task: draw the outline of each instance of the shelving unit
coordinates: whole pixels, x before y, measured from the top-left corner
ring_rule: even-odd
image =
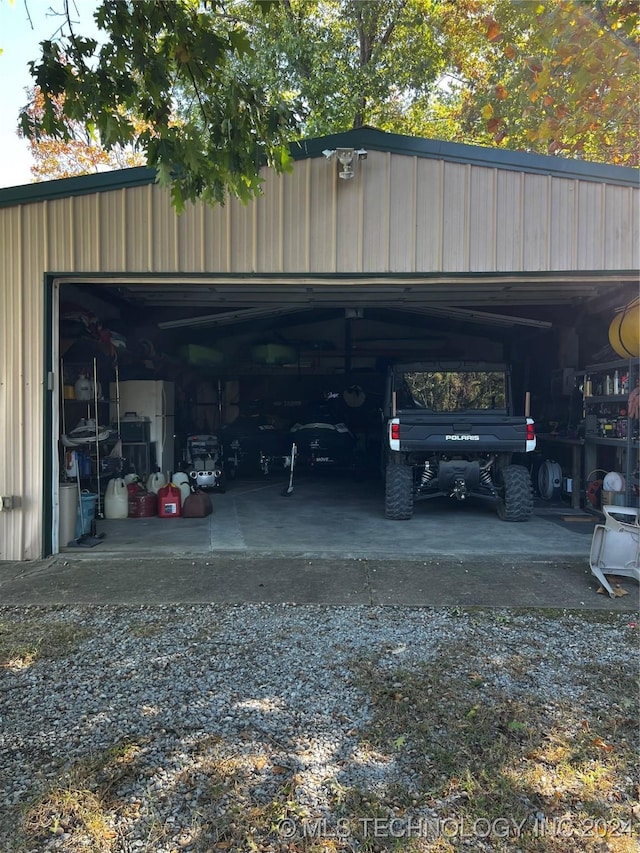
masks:
[[[586,476],[593,470],[615,470],[623,474],[625,479],[625,506],[639,506],[638,488],[639,482],[638,468],[639,464],[638,418],[631,418],[628,411],[629,395],[638,384],[640,359],[633,358],[626,360],[619,360],[587,366],[580,374],[583,392],[583,411],[585,427],[584,448],[584,464]]]
[[[97,365],[95,359],[93,363],[86,361],[61,361],[61,371],[63,386],[63,393],[61,403],[61,433],[73,434],[73,430],[83,421],[91,421],[98,424],[98,432],[102,433],[109,424],[109,400],[104,398],[102,386],[98,380],[98,393],[85,391],[87,398],[79,399],[67,396],[66,389],[75,390],[75,383],[82,374],[92,380],[97,374]],[[70,478],[75,480],[78,476],[81,488],[103,495],[110,473],[105,468],[105,459],[115,445],[116,437],[98,442],[95,435],[89,432],[84,440],[76,439],[78,443],[72,447],[67,447],[60,443],[60,469],[66,471],[67,455],[75,451],[78,474]]]

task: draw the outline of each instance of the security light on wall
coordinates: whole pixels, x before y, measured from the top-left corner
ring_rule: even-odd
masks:
[[[336,149],[326,149],[322,151],[323,155],[329,160],[335,157],[338,162],[338,177],[343,180],[351,180],[354,176],[354,163],[362,159],[366,159],[368,153],[365,149],[342,148]]]

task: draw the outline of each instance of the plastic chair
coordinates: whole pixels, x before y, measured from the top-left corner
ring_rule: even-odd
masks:
[[[632,507],[604,506],[605,524],[599,524],[594,528],[589,561],[591,570],[611,597],[615,597],[615,593],[604,573],[614,574],[621,577],[630,577],[640,583],[640,510]]]

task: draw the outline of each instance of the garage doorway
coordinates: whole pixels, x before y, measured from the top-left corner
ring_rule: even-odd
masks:
[[[80,503],[84,493],[95,495],[96,522],[88,532],[105,534],[95,550],[105,551],[108,539],[119,552],[148,553],[152,547],[189,553],[258,547],[253,534],[260,531],[265,549],[272,550],[287,537],[269,510],[288,483],[293,428],[315,414],[317,423],[328,410],[335,423],[343,423],[351,439],[346,452],[299,459],[294,488],[296,499],[305,488],[319,548],[330,541],[348,506],[360,513],[358,523],[381,522],[383,503],[380,479],[380,411],[386,366],[392,360],[460,359],[515,362],[517,395],[536,380],[544,387],[553,364],[552,327],[547,306],[508,304],[474,305],[494,293],[488,286],[483,297],[468,282],[459,281],[461,307],[449,305],[452,283],[399,282],[321,281],[316,282],[212,279],[144,281],[66,277],[56,282],[57,310],[54,314],[54,361],[58,364],[52,481],[76,485]],[[170,522],[156,516],[123,520],[104,517],[109,481],[134,474],[145,486],[152,475],[194,471],[192,437],[217,437],[221,456],[215,459],[211,448],[201,443],[194,452],[207,455],[206,473],[218,468],[224,475],[224,487],[210,490],[214,512],[208,519],[183,519],[180,538]],[[549,356],[541,377],[531,376],[527,353],[536,348]],[[250,538],[240,532],[241,497],[253,520]],[[237,430],[242,426],[269,438],[266,451]],[[555,317],[570,308],[555,306]],[[487,521],[482,508],[477,521]],[[149,399],[143,389],[154,389]]]

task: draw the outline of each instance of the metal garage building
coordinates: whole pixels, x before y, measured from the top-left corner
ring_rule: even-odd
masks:
[[[237,321],[244,331],[260,322],[262,330],[308,312],[316,326],[343,316],[369,316],[378,324],[392,316],[426,340],[444,332],[458,340],[505,346],[526,373],[524,353],[544,340],[547,368],[578,367],[593,324],[607,328],[613,311],[637,296],[640,255],[638,172],[632,169],[392,135],[365,128],[296,145],[294,171],[282,177],[265,170],[263,196],[246,206],[234,200],[217,209],[195,204],[178,217],[149,169],[134,169],[0,190],[0,495],[13,498],[0,514],[0,560],[33,560],[57,551],[60,374],[59,299],[63,287],[93,288],[106,299],[169,318],[207,315]],[[347,167],[334,153],[346,152]]]

